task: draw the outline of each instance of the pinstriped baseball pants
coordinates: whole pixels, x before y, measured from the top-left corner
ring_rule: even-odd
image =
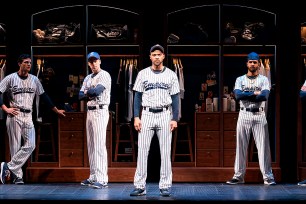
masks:
[[[237,137],[235,165],[234,169],[235,171],[233,178],[244,179],[246,171],[246,159],[249,141],[251,133],[252,131],[254,139],[258,152],[259,166],[264,180],[269,179],[274,179],[273,172],[272,174],[271,159],[270,145],[269,138],[268,125],[265,114],[264,112],[260,112],[252,113],[253,112],[240,111],[237,124],[237,129],[236,133]]]
[[[89,156],[90,175],[89,180],[96,182],[103,183],[108,183],[108,163],[107,158],[106,139],[106,135],[107,127],[109,119],[109,113],[108,108],[102,108],[104,109],[89,110],[87,111],[86,128],[87,138],[88,158]]]
[[[169,110],[164,111],[159,113],[154,113],[144,110],[143,109],[141,119],[142,125],[141,130],[138,134],[138,149],[137,166],[134,178],[134,186],[137,188],[142,188],[142,189],[146,187],[147,171],[148,157],[151,141],[153,137],[155,132],[156,132],[159,141],[161,160],[160,176],[159,187],[160,189],[164,188],[168,188],[172,186],[172,178],[171,155],[171,149],[172,133],[170,130],[170,125],[171,115]]]
[[[32,119],[32,113],[24,113],[20,112],[17,116],[12,116],[8,115],[7,117],[6,124],[8,133],[11,161],[7,163],[9,169],[19,178],[23,178],[23,173],[22,168],[25,163],[31,155],[35,148],[35,128]]]

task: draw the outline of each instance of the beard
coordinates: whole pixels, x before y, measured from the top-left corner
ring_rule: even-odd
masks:
[[[253,73],[255,73],[258,69],[254,67],[250,67],[252,68],[249,68],[249,71]]]

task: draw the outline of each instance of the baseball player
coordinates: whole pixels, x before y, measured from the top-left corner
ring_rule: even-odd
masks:
[[[234,168],[235,172],[233,178],[225,183],[230,184],[239,184],[244,183],[244,178],[246,171],[246,159],[249,141],[252,132],[258,152],[258,156],[260,169],[263,176],[264,184],[269,185],[275,185],[274,177],[272,172],[271,161],[268,126],[265,111],[265,103],[268,99],[270,91],[270,86],[268,78],[258,73],[260,65],[260,59],[258,53],[252,52],[248,55],[246,64],[248,69],[248,73],[237,78],[235,83],[234,92],[236,99],[240,101],[240,109],[237,124],[236,133],[237,137],[236,144],[236,155]]]
[[[171,151],[172,131],[177,127],[179,100],[179,94],[180,90],[177,75],[170,69],[163,65],[163,61],[165,57],[164,52],[164,48],[158,44],[151,47],[150,52],[150,58],[152,62],[152,65],[140,71],[137,76],[133,90],[135,91],[134,106],[134,126],[138,133],[138,151],[137,166],[134,178],[134,183],[135,189],[130,194],[130,196],[140,196],[146,194],[147,165],[148,155],[152,138],[155,132],[158,138],[160,147],[161,162],[159,188],[161,196],[170,196],[170,189],[172,184]],[[140,118],[140,108],[142,105],[142,113]]]
[[[300,90],[300,93],[299,94],[302,101],[303,102],[305,103],[306,99],[306,80],[305,80],[303,85],[302,86]],[[305,180],[298,182],[298,185],[301,186],[306,186],[306,180]]]
[[[107,127],[109,119],[109,112],[108,108],[110,103],[111,81],[110,74],[104,70],[100,68],[101,62],[100,55],[96,52],[92,52],[87,55],[88,60],[88,64],[92,72],[92,73],[85,77],[81,88],[79,94],[79,100],[87,100],[87,116],[86,121],[87,143],[90,170],[90,174],[89,178],[81,182],[81,185],[91,186],[99,189],[108,187],[108,175],[107,171],[108,165],[107,157],[106,140],[106,135]]]
[[[35,149],[35,130],[32,118],[32,110],[34,98],[35,96],[41,98],[53,111],[62,116],[65,116],[64,110],[59,110],[54,106],[49,97],[45,92],[41,83],[37,77],[29,73],[31,69],[31,56],[27,54],[22,54],[18,59],[19,71],[6,76],[0,83],[0,96],[5,92],[8,92],[9,97],[8,98],[9,104],[8,106],[3,103],[2,97],[0,97],[0,106],[7,115],[6,125],[9,139],[9,143],[11,159],[8,163],[4,162],[1,163],[1,168],[0,179],[2,184],[5,184],[8,177],[13,178],[13,183],[18,184],[24,184],[22,167]]]

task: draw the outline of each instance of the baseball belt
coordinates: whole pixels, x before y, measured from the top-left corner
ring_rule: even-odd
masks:
[[[27,109],[19,108],[19,111],[25,113],[31,113],[31,110]]]
[[[104,109],[102,108],[106,105],[101,104],[99,105],[93,106],[89,106],[87,107],[89,111],[90,110],[95,110],[99,108],[100,109]]]
[[[258,112],[263,111],[263,107],[257,108],[247,108],[241,107],[241,110],[244,110],[248,112]]]
[[[157,113],[162,112],[168,110],[168,107],[158,108],[154,108],[144,107],[143,109],[153,113]]]

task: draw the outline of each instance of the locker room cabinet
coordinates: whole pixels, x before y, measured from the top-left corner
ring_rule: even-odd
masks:
[[[110,114],[110,118],[107,130],[107,136],[108,166],[111,167],[113,162],[114,144],[115,129],[112,124],[115,118],[115,103],[119,101],[121,96],[120,90],[123,86],[117,79],[121,68],[124,72],[126,62],[133,62],[135,66],[140,67],[142,63],[140,56],[141,48],[140,44],[142,36],[140,24],[141,20],[141,15],[135,12],[118,8],[100,5],[75,5],[47,9],[49,10],[40,11],[31,15],[31,42],[32,68],[31,73],[38,76],[42,83],[45,90],[57,107],[67,111],[67,116],[64,118],[54,119],[56,138],[56,151],[58,152],[55,162],[47,161],[35,162],[31,160],[27,169],[29,177],[29,181],[38,181],[46,170],[45,167],[51,167],[52,176],[46,179],[52,181],[59,181],[78,182],[89,176],[89,168],[86,141],[86,104],[82,103],[78,100],[78,94],[84,78],[91,72],[87,62],[87,54],[93,51],[98,52],[101,57],[101,68],[108,72],[111,76],[112,80],[111,95],[111,100],[109,108]],[[58,174],[63,171],[76,175],[70,178],[64,178]],[[116,168],[121,168],[121,163],[117,164],[113,163]],[[131,179],[132,176],[125,176],[122,180]],[[67,15],[67,13],[76,13],[79,15]],[[120,179],[112,177],[112,173],[109,173],[111,179]],[[41,116],[44,121],[44,117],[47,113]]]
[[[269,128],[271,152],[273,169],[276,179],[280,179],[279,137],[278,126],[279,109],[276,79],[277,74],[276,63],[277,48],[275,39],[276,14],[256,8],[237,5],[217,4],[213,5],[201,5],[167,13],[167,30],[166,37],[168,65],[175,71],[179,67],[183,68],[185,97],[181,100],[182,119],[194,124],[195,157],[196,168],[209,174],[213,171],[217,174],[213,181],[225,181],[232,177],[235,158],[236,138],[236,125],[238,117],[239,105],[237,100],[234,109],[230,110],[230,104],[224,102],[224,98],[231,97],[237,77],[247,73],[246,61],[247,53],[256,52],[261,56],[264,72],[270,80],[271,90],[268,102],[267,117]],[[247,165],[250,178],[245,178],[254,181],[258,180],[257,174],[259,169],[257,160],[249,160]],[[213,100],[213,109],[209,108],[205,102],[209,95]],[[201,176],[203,181],[211,181],[210,177]]]

